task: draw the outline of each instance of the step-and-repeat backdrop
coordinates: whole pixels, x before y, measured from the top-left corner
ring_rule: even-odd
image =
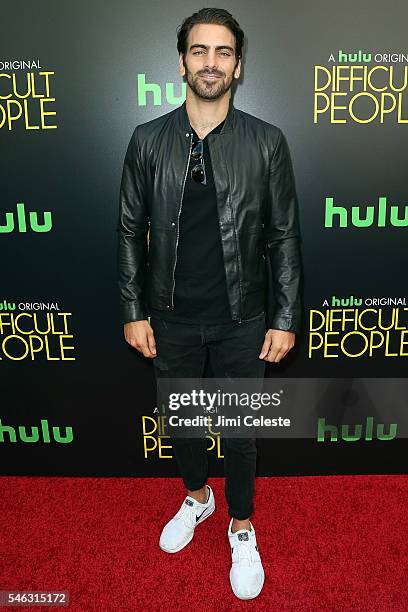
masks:
[[[0,300],[0,359],[1,379],[0,446],[1,474],[86,475],[178,475],[172,449],[157,417],[155,376],[151,362],[125,343],[120,317],[116,265],[119,187],[125,151],[134,127],[177,107],[185,100],[186,84],[179,78],[175,31],[182,20],[200,7],[193,3],[138,0],[70,2],[40,1],[35,4],[19,0],[2,5],[2,40],[0,56],[0,237],[2,266]],[[258,474],[406,473],[405,387],[408,350],[407,257],[407,195],[408,49],[406,43],[407,3],[334,2],[290,0],[284,4],[238,0],[221,5],[234,15],[248,36],[240,82],[234,91],[234,106],[281,127],[291,149],[299,200],[304,272],[304,326],[294,348],[280,364],[268,364],[267,377],[314,380],[316,429],[314,437],[259,439]],[[208,450],[211,475],[222,475],[222,441],[208,436]]]

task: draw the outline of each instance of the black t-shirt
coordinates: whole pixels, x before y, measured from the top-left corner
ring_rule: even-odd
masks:
[[[151,315],[170,320],[191,323],[206,323],[211,324],[228,323],[232,320],[227,290],[216,197],[211,161],[206,136],[203,140],[203,154],[206,179],[206,185],[193,180],[191,170],[198,162],[190,156],[189,166],[184,190],[182,206],[179,221],[179,240],[177,248],[177,259],[175,271],[174,311],[164,311],[151,309]],[[192,127],[193,135],[193,146],[200,139]],[[225,120],[215,128],[210,133],[220,132]]]

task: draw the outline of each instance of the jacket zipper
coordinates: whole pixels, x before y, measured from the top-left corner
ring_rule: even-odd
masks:
[[[236,232],[235,221],[233,216],[232,203],[231,204],[231,212],[233,221],[234,229],[235,245],[237,261],[238,271],[239,269],[238,246],[238,241]],[[242,292],[240,280],[239,278],[239,285],[240,305],[240,313],[242,316],[242,302],[243,304],[242,296]],[[238,322],[240,324],[242,323],[242,319],[243,318],[239,317]]]
[[[233,222],[234,232],[235,252],[236,252],[238,271],[239,269],[238,246],[238,242],[235,223],[231,199],[231,194],[229,193],[228,197],[228,201],[230,205],[231,209],[231,217]],[[241,315],[238,319],[238,324],[242,324],[242,305],[243,301],[242,296],[242,290],[240,280],[239,281],[239,292],[240,300],[239,311]]]
[[[179,240],[179,220],[182,207],[183,198],[185,186],[189,165],[191,153],[193,136],[193,132],[190,135],[190,142],[189,151],[185,173],[183,182],[182,189],[180,204],[178,212],[177,223],[177,233],[175,249],[175,260],[173,270],[173,284],[171,298],[171,304],[172,310],[174,307],[174,301],[175,279],[175,271],[177,260],[177,248]]]

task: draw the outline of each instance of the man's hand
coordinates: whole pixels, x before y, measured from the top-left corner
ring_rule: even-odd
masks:
[[[269,362],[279,362],[291,349],[295,343],[295,333],[288,331],[273,329],[269,329],[266,334],[265,338],[259,358]]]
[[[134,321],[124,324],[124,333],[126,341],[134,348],[138,350],[146,357],[153,358],[157,356],[156,351],[156,347],[153,330],[148,321],[149,320],[141,320],[139,321]]]

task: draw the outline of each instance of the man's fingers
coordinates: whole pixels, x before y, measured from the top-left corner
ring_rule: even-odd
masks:
[[[130,322],[125,324],[124,328],[126,341],[134,348],[141,352],[144,356],[149,358],[156,357],[157,353],[153,330],[147,320],[142,320],[140,321]]]
[[[273,344],[267,357],[266,360],[272,362],[278,362],[286,356],[286,355],[291,349],[293,345],[284,344],[280,344],[278,347],[275,342],[275,344]]]
[[[142,342],[139,342],[139,344],[138,349],[142,352],[145,357],[155,357],[156,355],[156,351],[152,352],[150,345],[150,339],[148,334],[146,334],[143,338]]]
[[[266,358],[267,361],[272,362],[278,362],[285,356],[288,351],[280,347],[279,349],[275,348],[271,348],[270,352]]]
[[[152,356],[150,352],[150,350],[146,341],[143,342],[138,344],[137,349],[146,357],[150,357]]]
[[[264,343],[263,343],[260,355],[259,356],[260,359],[264,359],[268,353],[269,350],[271,345],[271,335],[267,333],[265,337]]]
[[[270,329],[266,336],[266,340],[269,336],[270,341],[267,353],[262,357],[269,362],[280,362],[294,346],[294,333],[281,330]],[[264,349],[266,343],[265,341],[263,348]],[[260,354],[263,355],[264,351]]]
[[[140,352],[146,357],[153,356],[151,353],[146,337],[142,338],[141,340],[139,336],[132,336],[128,338],[127,339],[128,343],[134,348],[138,350]]]
[[[151,355],[155,356],[156,354],[156,345],[154,335],[153,333],[148,333],[147,336],[148,345]]]

